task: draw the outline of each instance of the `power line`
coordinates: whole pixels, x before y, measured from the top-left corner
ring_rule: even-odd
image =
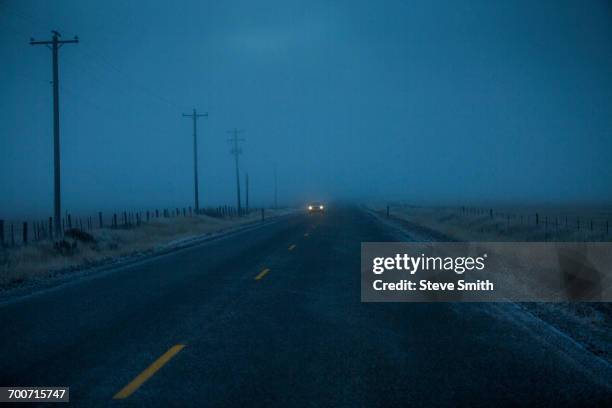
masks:
[[[90,63],[97,59],[100,65],[105,65],[124,78],[129,86],[143,94],[147,94],[148,97],[152,97],[158,101],[168,106],[181,109],[179,105],[156,93],[147,87],[137,82],[116,65],[107,60],[102,54],[91,51],[84,53],[89,56]]]
[[[155,94],[151,91],[147,91],[145,87],[139,85],[124,74],[119,74],[125,79],[120,84],[116,84],[117,77],[113,75],[112,79],[106,77],[101,73],[108,73],[109,69],[104,67],[102,63],[96,62],[93,57],[95,54],[84,52],[85,55],[91,57],[86,59],[71,59],[72,63],[79,66],[78,72],[87,74],[96,84],[104,82],[108,82],[110,85],[104,88],[112,87],[114,91],[119,92],[129,97],[134,98],[140,97],[148,102],[160,104],[166,107],[170,107],[177,110],[184,108],[160,96]]]
[[[61,233],[61,213],[60,170],[60,155],[59,100],[59,83],[58,60],[58,52],[60,47],[65,44],[78,43],[79,41],[76,36],[71,40],[60,40],[60,33],[56,31],[52,31],[52,40],[37,41],[31,38],[30,45],[44,45],[51,48],[52,52],[53,78],[53,113],[54,123],[53,127],[54,135],[54,212],[56,237]]]
[[[174,108],[180,109],[184,108],[177,104],[158,94],[149,88],[139,83],[129,76],[118,67],[101,54],[91,50],[84,50],[83,54],[88,57],[88,61],[93,64],[96,64],[96,60],[102,71],[108,71],[102,65],[113,70],[124,78],[126,81],[127,86],[144,94],[150,98],[156,99],[157,101]],[[13,9],[11,10],[6,10],[6,13],[37,26],[38,28],[49,25],[46,22],[28,15],[25,13]],[[64,30],[64,33],[72,34],[71,33]],[[13,32],[17,34],[17,30]],[[6,14],[3,15],[8,18]]]
[[[240,188],[239,165],[239,154],[243,153],[238,143],[246,140],[242,138],[238,138],[238,134],[243,132],[243,130],[234,129],[227,132],[233,135],[233,137],[227,140],[233,144],[230,153],[234,155],[235,159],[236,180],[237,196],[237,206],[238,214],[241,215],[241,207]]]

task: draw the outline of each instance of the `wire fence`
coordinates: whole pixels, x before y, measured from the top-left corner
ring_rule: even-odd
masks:
[[[217,218],[229,218],[247,215],[256,211],[261,212],[263,220],[264,214],[263,209],[256,209],[252,208],[239,210],[235,207],[227,205],[213,207],[208,207],[197,211],[191,207],[160,208],[137,211],[105,212],[101,211],[87,216],[74,216],[67,212],[61,220],[61,227],[59,233],[55,231],[53,217],[42,219],[17,222],[0,219],[0,248],[7,248],[21,246],[36,242],[47,240],[58,241],[64,239],[66,233],[72,230],[88,232],[102,228],[119,229],[135,228],[155,220],[182,217],[193,217],[199,215],[204,215]]]
[[[513,227],[522,226],[539,229],[544,235],[545,240],[554,238],[555,236],[570,233],[583,232],[585,237],[594,238],[601,237],[602,240],[609,236],[609,220],[606,218],[581,215],[552,215],[538,212],[530,213],[519,213],[500,211],[496,211],[491,208],[487,209],[468,207],[461,207],[462,214],[475,214],[487,217],[494,222],[498,230],[509,230]]]
[[[608,241],[612,239],[610,232],[610,222],[607,216],[598,215],[554,214],[550,212],[528,211],[501,211],[491,208],[463,206],[446,208],[447,222],[451,222],[451,217],[470,231],[482,233],[491,233],[496,235],[521,238],[521,236],[544,241],[578,240],[583,241]],[[387,206],[387,215],[393,210],[402,209],[409,214],[411,208],[418,208],[413,206],[397,204]],[[439,220],[444,221],[443,217]]]

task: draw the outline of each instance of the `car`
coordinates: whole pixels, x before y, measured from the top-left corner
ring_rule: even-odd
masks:
[[[322,203],[318,202],[313,202],[308,205],[308,212],[311,213],[322,213],[325,211],[325,207]]]

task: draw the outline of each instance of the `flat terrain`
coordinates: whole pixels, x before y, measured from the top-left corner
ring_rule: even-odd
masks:
[[[76,280],[62,286],[0,305],[1,333],[0,385],[70,385],[72,402],[82,406],[181,406],[441,406],[542,405],[551,407],[605,403],[612,394],[612,367],[555,329],[512,304],[428,304],[386,303],[368,304],[360,302],[360,242],[420,239],[357,207],[331,208],[324,216],[299,214],[117,270]],[[148,367],[171,348],[171,357],[147,371]],[[153,375],[141,384],[130,383],[143,371]],[[125,399],[112,400],[118,392]]]

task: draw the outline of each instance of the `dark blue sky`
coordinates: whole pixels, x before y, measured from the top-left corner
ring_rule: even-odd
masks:
[[[250,174],[254,205],[271,203],[274,162],[278,166],[280,199],[287,204],[309,199],[358,198],[406,199],[416,203],[543,202],[612,202],[612,12],[606,1],[322,1],[210,1],[143,2],[0,1],[0,214],[11,216],[52,213],[51,52],[43,47],[30,47],[28,38],[47,39],[54,28],[67,37],[79,35],[81,43],[63,47],[60,52],[63,207],[73,212],[105,208],[136,208],[192,204],[191,121],[180,116],[194,107],[211,115],[199,121],[201,198],[205,205],[235,202],[234,172],[225,130],[236,127],[244,130],[242,169]]]

